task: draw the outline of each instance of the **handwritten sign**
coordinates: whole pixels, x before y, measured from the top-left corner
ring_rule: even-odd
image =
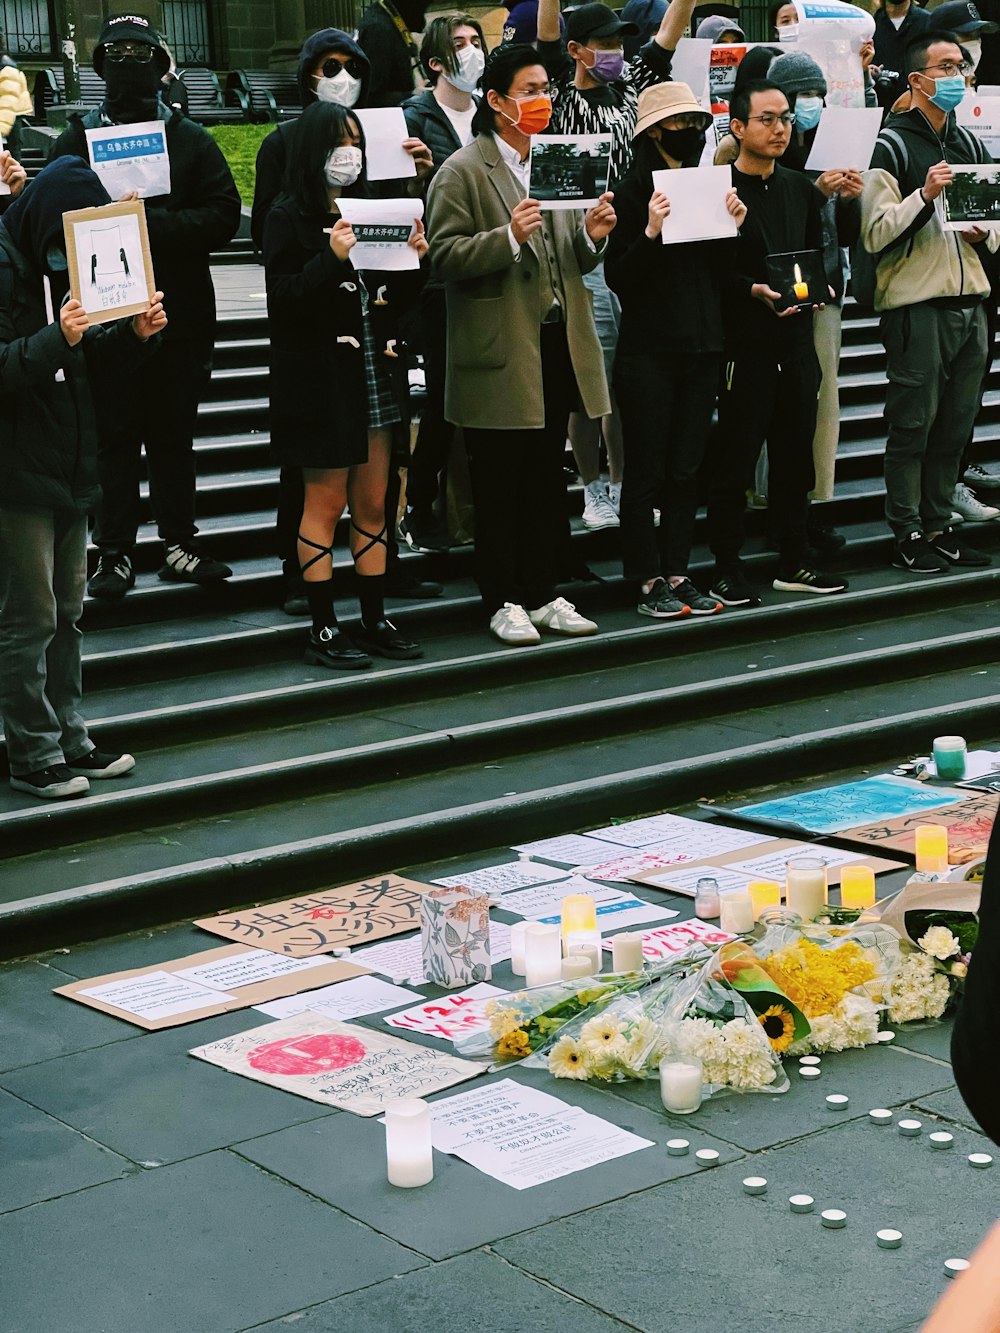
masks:
[[[883,849],[895,850],[911,856],[915,855],[915,831],[918,826],[932,824],[945,827],[948,831],[949,857],[951,864],[961,864],[985,855],[1000,802],[1000,792],[982,792],[941,809],[931,810],[843,830],[837,835],[842,839]]]
[[[642,934],[644,959],[648,961],[660,961],[682,953],[694,944],[717,946],[730,941],[734,937],[714,926],[697,919],[651,929]],[[611,939],[603,941],[603,948],[609,951],[613,948]]]
[[[759,822],[786,825],[820,834],[835,833],[858,826],[943,807],[960,799],[960,794],[946,789],[929,788],[918,782],[892,776],[881,775],[855,782],[798,793],[738,808],[737,814]]]
[[[479,983],[464,991],[453,993],[436,1000],[426,1001],[402,1012],[388,1016],[383,1022],[392,1027],[452,1041],[459,1035],[489,1029],[490,1019],[474,1002],[506,993],[502,990],[487,983]]]
[[[63,219],[71,295],[82,304],[93,325],[138,314],[147,310],[155,287],[144,206],[142,199],[65,212]]]

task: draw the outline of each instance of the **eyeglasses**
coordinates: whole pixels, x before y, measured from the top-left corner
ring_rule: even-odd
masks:
[[[746,117],[748,121],[756,120],[760,121],[765,128],[773,128],[776,123],[780,121],[784,127],[790,127],[795,124],[796,117],[794,113],[790,112],[780,113],[767,112],[759,115]]]
[[[915,72],[926,72],[930,70],[940,70],[947,77],[958,75],[966,77],[973,72],[974,66],[967,62],[956,63],[948,61],[922,68]]]
[[[364,75],[364,64],[353,56],[342,62],[332,57],[325,61],[322,67],[322,76],[328,78],[336,77],[344,69],[351,77],[361,80]]]
[[[113,63],[120,63],[130,59],[140,64],[147,64],[153,59],[154,47],[144,43],[118,42],[105,47],[105,58]]]

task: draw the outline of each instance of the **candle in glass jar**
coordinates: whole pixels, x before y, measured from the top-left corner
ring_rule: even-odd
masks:
[[[748,886],[754,920],[759,919],[761,912],[770,907],[781,907],[781,887],[777,882],[766,880],[751,880]]]
[[[921,825],[916,828],[915,839],[916,871],[926,873],[942,873],[948,871],[948,836],[946,827],[935,825]]]
[[[666,1110],[676,1114],[689,1114],[699,1110],[702,1099],[703,1067],[700,1061],[693,1057],[682,1057],[666,1056],[659,1065],[661,1100]]]
[[[433,1179],[433,1166],[430,1107],[423,1099],[408,1098],[386,1104],[385,1112],[387,1171],[389,1184],[403,1188],[411,1188],[425,1185]]]
[[[548,925],[538,922],[529,922],[525,934],[525,977],[527,987],[549,984],[560,980],[562,955],[560,929],[559,925]]]
[[[799,915],[804,922],[811,921],[823,911],[827,902],[827,874],[825,861],[818,857],[800,857],[787,861],[786,902],[789,909]]]
[[[587,895],[579,894],[565,896],[561,902],[561,928],[564,943],[570,935],[579,932],[595,932],[597,927],[596,918],[596,908],[593,898]]]
[[[641,934],[635,932],[631,933],[625,932],[612,937],[612,963],[613,971],[617,973],[642,971],[644,963],[643,954],[643,938]]]
[[[863,865],[847,865],[841,869],[840,889],[841,907],[853,909],[866,909],[874,906],[876,900],[874,872],[871,867]]]
[[[525,976],[525,948],[526,930],[529,923],[525,921],[521,921],[512,925],[510,930],[511,950],[511,973],[516,976]]]
[[[967,747],[965,739],[960,736],[943,736],[935,738],[933,745],[933,752],[936,774],[939,779],[954,781],[962,779],[966,776]]]
[[[732,889],[720,893],[720,929],[731,934],[738,934],[752,931],[754,924],[754,913],[752,901],[748,889]]]

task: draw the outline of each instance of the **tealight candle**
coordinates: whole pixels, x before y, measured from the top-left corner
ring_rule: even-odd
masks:
[[[516,976],[525,976],[525,951],[526,931],[529,923],[525,921],[519,921],[510,927],[511,954],[510,966],[512,974]]]
[[[888,1029],[877,1032],[876,1041],[881,1044],[888,1044],[894,1041],[895,1037],[894,1031]]]
[[[968,1162],[971,1167],[978,1169],[986,1169],[992,1167],[993,1159],[991,1155],[984,1153],[973,1153],[968,1156]]]
[[[617,973],[639,972],[643,971],[643,938],[641,934],[636,932],[629,933],[625,932],[612,937],[612,963],[613,971]]]
[[[750,1195],[762,1195],[766,1193],[767,1189],[767,1182],[766,1178],[760,1177],[748,1177],[743,1180],[742,1185],[744,1192]]]
[[[847,865],[841,869],[840,888],[841,907],[862,910],[873,907],[876,900],[874,871],[868,865]]]
[[[818,1066],[822,1063],[820,1057],[813,1055],[808,1055],[799,1057],[799,1065],[806,1067]]]
[[[525,977],[528,988],[552,983],[561,979],[561,938],[559,925],[548,925],[538,922],[529,922],[525,934]]]
[[[828,1110],[835,1111],[841,1111],[846,1110],[849,1104],[849,1096],[842,1094],[832,1094],[826,1097],[826,1105]]]
[[[568,937],[575,932],[597,932],[596,909],[594,899],[587,895],[577,894],[567,896],[562,899],[560,912],[562,934],[564,945]]]
[[[668,1155],[675,1156],[682,1156],[689,1154],[690,1145],[689,1140],[678,1138],[668,1140],[666,1144]]]
[[[810,1066],[800,1065],[799,1070],[800,1077],[807,1080],[815,1079],[821,1076],[821,1069],[817,1066]]]
[[[877,1245],[881,1248],[888,1249],[899,1249],[902,1243],[902,1233],[894,1229],[885,1229],[877,1231],[876,1236]]]
[[[573,953],[563,958],[561,964],[561,975],[563,980],[575,980],[593,975],[592,959],[588,953]]]
[[[751,880],[748,887],[754,919],[758,920],[763,910],[771,907],[781,907],[781,886],[777,882],[768,880]]]
[[[915,832],[915,845],[916,871],[923,873],[942,873],[948,871],[948,836],[946,827],[935,825],[920,825]]]
[[[431,1117],[429,1105],[423,1099],[409,1098],[386,1104],[385,1112],[387,1172],[389,1183],[397,1187],[408,1188],[423,1186],[433,1180],[433,1163],[431,1133]]]
[[[702,1149],[696,1151],[695,1155],[698,1165],[702,1167],[715,1167],[719,1164],[720,1155],[718,1151],[710,1149]]]
[[[836,1209],[824,1210],[821,1214],[821,1221],[823,1226],[832,1229],[836,1229],[844,1227],[847,1222],[847,1216],[844,1211]]]
[[[897,1128],[899,1133],[905,1136],[915,1137],[920,1135],[922,1131],[922,1122],[916,1119],[902,1119],[897,1122]]]
[[[703,1070],[701,1062],[694,1057],[665,1056],[659,1065],[661,1100],[666,1110],[676,1114],[689,1114],[698,1110],[702,1100]]]
[[[792,1212],[799,1213],[808,1213],[813,1211],[814,1207],[814,1201],[813,1197],[806,1194],[797,1194],[789,1197],[789,1205]]]
[[[963,779],[966,774],[967,748],[965,739],[960,736],[941,736],[933,740],[933,754],[937,778],[954,781]]]
[[[731,934],[749,933],[754,927],[754,910],[752,900],[748,889],[732,889],[720,893],[720,929]]]
[[[968,1260],[957,1258],[945,1259],[943,1267],[945,1276],[949,1278],[953,1278],[971,1267]]]
[[[878,1126],[887,1126],[893,1121],[893,1114],[891,1110],[880,1108],[869,1110],[869,1118],[870,1122]]]
[[[942,1132],[934,1132],[929,1135],[929,1141],[933,1149],[940,1150],[947,1150],[952,1148],[954,1143],[954,1138],[950,1133]]]
[[[811,921],[823,911],[827,902],[827,873],[825,861],[818,857],[798,857],[787,862],[786,887],[786,903],[789,910],[797,914],[804,922]]]

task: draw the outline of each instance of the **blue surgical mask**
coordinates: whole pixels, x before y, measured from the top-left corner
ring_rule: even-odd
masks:
[[[935,91],[930,97],[930,101],[941,110],[948,112],[955,108],[962,102],[966,89],[965,78],[958,74],[951,76],[934,78]]]
[[[796,99],[794,109],[796,130],[805,132],[814,129],[818,125],[823,108],[823,102],[820,97],[799,95]]]

